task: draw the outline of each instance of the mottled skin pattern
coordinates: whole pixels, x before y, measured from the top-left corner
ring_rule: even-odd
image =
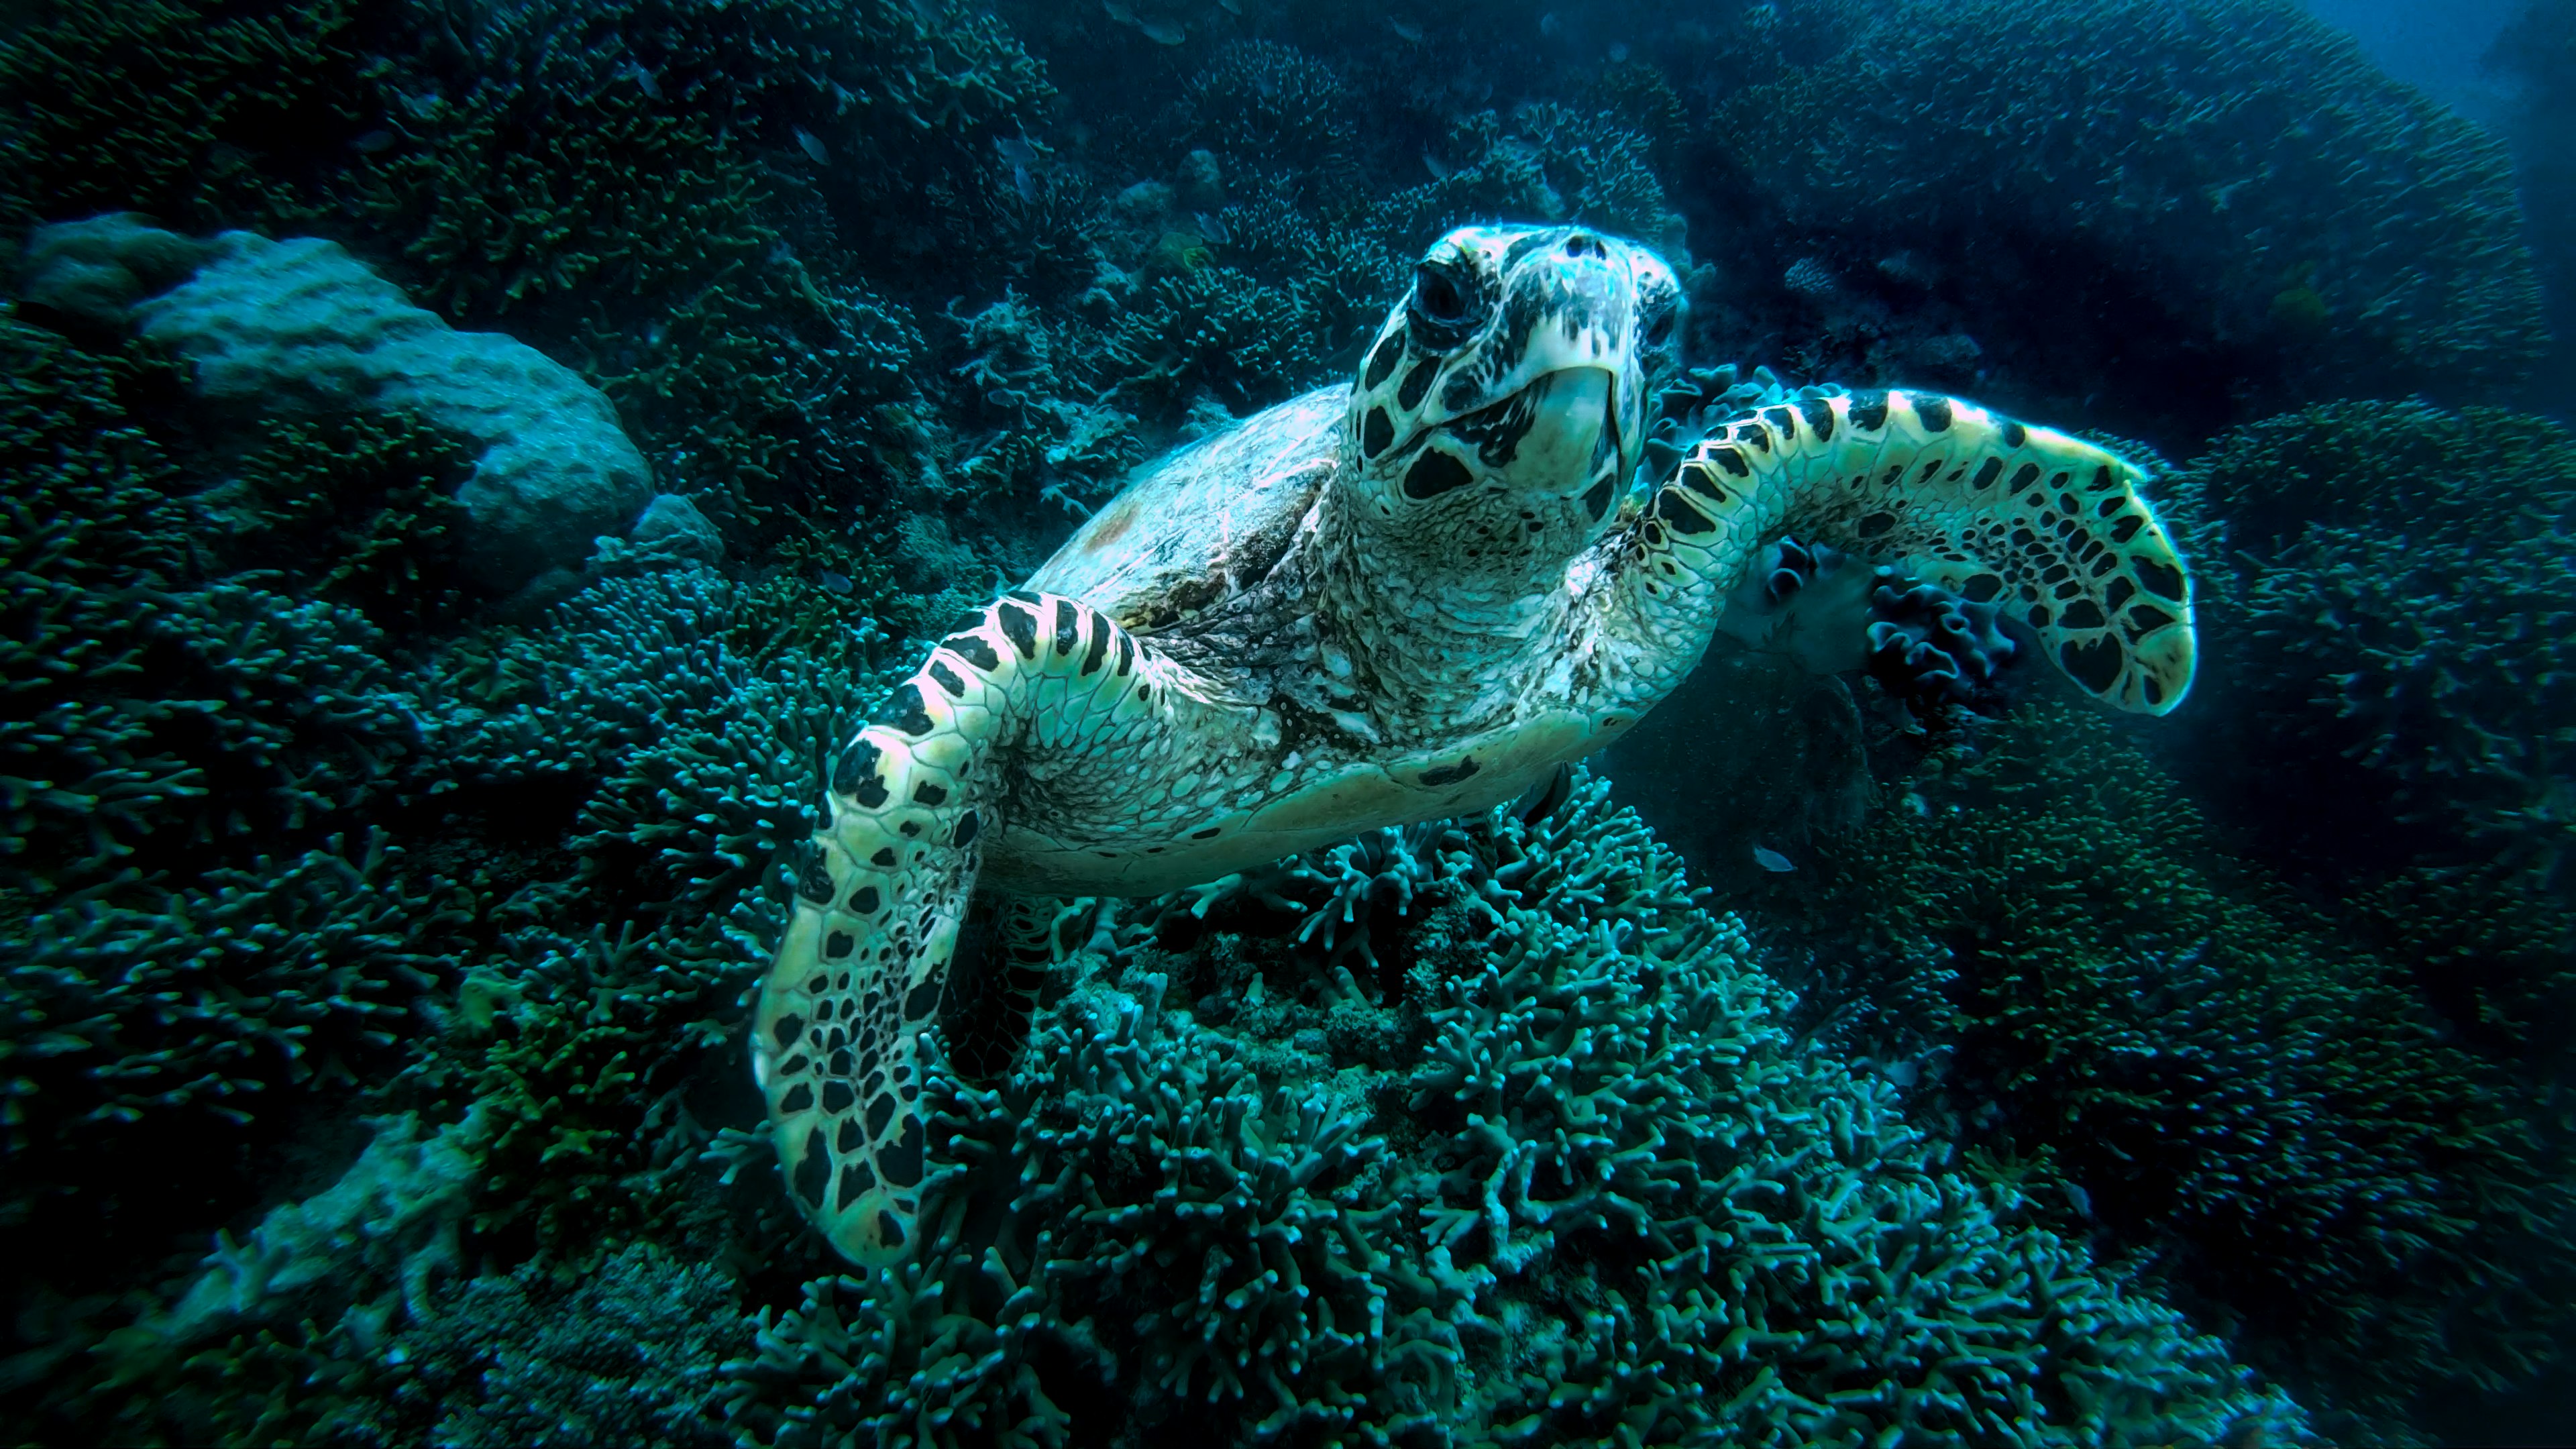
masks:
[[[1575,228],[1465,228],[1435,244],[1348,388],[1307,395],[1156,465],[1029,582],[958,626],[835,759],[821,828],[799,858],[800,898],[756,1012],[753,1057],[793,1196],[839,1251],[861,1264],[898,1260],[910,1246],[925,1171],[920,1040],[937,1025],[951,958],[976,883],[1032,894],[1140,895],[1209,879],[1373,828],[1489,808],[1608,743],[1689,673],[1761,545],[1785,533],[1894,561],[1969,595],[2009,600],[2078,683],[2114,706],[2161,714],[2189,689],[2192,661],[2188,575],[2133,489],[2138,470],[2097,448],[1947,399],[1898,393],[1808,399],[1739,420],[1701,445],[1642,508],[1623,501],[1642,449],[1644,402],[1675,367],[1680,297],[1668,268],[1642,249]]]

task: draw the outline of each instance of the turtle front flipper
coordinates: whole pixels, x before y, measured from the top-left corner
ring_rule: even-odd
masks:
[[[1888,561],[1977,602],[1993,602],[2037,631],[2046,652],[2085,692],[2125,710],[2161,715],[2181,703],[2192,683],[2196,655],[2189,572],[2137,489],[2142,470],[2113,453],[2052,430],[2026,426],[1951,397],[1892,391],[1799,398],[1733,418],[1697,445],[1655,494],[1637,528],[1638,554],[1624,582],[1625,603],[1656,656],[1689,667],[1761,544],[1787,533]]]
[[[792,1197],[844,1257],[869,1266],[898,1260],[909,1247],[925,1181],[922,1035],[933,1028],[986,844],[999,835],[1007,765],[1029,751],[1080,745],[1114,751],[1122,734],[1140,743],[1171,724],[1170,674],[1109,617],[1071,598],[1017,594],[992,604],[969,626],[941,641],[919,673],[893,693],[833,761],[826,796],[829,822],[799,849],[797,903],[758,1001],[752,1055]]]

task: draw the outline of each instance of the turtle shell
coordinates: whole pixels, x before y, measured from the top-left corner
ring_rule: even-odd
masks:
[[[1118,495],[1027,581],[1026,588],[1080,598],[1140,634],[1177,623],[1260,582],[1284,554],[1338,463],[1349,387],[1338,384],[1272,407],[1228,430],[1200,439],[1137,469]]]

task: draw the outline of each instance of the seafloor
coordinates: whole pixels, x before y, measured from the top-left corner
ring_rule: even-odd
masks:
[[[2576,4],[2530,0],[2487,46],[2480,121],[2379,71],[2348,38],[2279,0],[1477,0],[527,0],[11,0],[0,18],[0,1279],[0,1439],[40,1445],[1922,1445],[2462,1443],[2576,1438],[2576,958],[2576,436],[2576,169]],[[1351,369],[1427,243],[1462,220],[1579,221],[1659,248],[1685,280],[1695,378],[1663,441],[1739,390],[1813,383],[1934,388],[2098,438],[2138,459],[2199,580],[2202,677],[2169,718],[2116,718],[2034,668],[1952,697],[1730,649],[1559,802],[1391,831],[1163,899],[1069,904],[1028,1043],[994,1071],[935,1083],[927,1240],[897,1268],[854,1270],[801,1223],[780,1181],[743,1041],[827,754],[951,618],[1027,576],[1140,462]]]

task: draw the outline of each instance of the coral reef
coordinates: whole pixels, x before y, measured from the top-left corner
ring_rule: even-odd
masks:
[[[2205,725],[2218,736],[2209,759],[2227,762],[2227,791],[2264,830],[2320,866],[2336,860],[2382,863],[2406,833],[2388,829],[2391,818],[2460,856],[2504,856],[2554,875],[2576,829],[2576,774],[2565,723],[2576,699],[2568,641],[2576,635],[2564,589],[2576,503],[2576,441],[2558,423],[2494,410],[2442,411],[2423,403],[2324,404],[2232,431],[2172,480],[2170,488],[2218,579],[2210,604],[2211,677],[2228,706]]]
[[[1104,1398],[1113,1383],[1135,1394],[1140,1419],[1212,1435],[1349,1432],[1376,1437],[1434,1423],[1422,1384],[1443,1381],[1454,1336],[1429,1310],[1430,1285],[1397,1269],[1382,1246],[1397,1210],[1374,1202],[1363,1211],[1351,1186],[1384,1146],[1357,1133],[1361,1117],[1267,1088],[1233,1045],[1157,1008],[1159,978],[1142,977],[1142,1000],[1103,997],[1060,1012],[1031,1042],[1029,1062],[992,1093],[960,1092],[933,1123],[953,1163],[941,1231],[903,1271],[815,1281],[802,1307],[763,1330],[761,1356],[736,1366],[735,1417],[765,1443],[825,1442],[824,1435],[897,1433],[924,1420],[1056,1443],[1073,1424],[1059,1399]]]
[[[134,423],[127,402],[149,400],[164,374],[135,354],[85,355],[43,330],[11,322],[2,341],[15,360],[5,406],[5,439],[14,483],[4,565],[12,639],[5,751],[8,873],[23,888],[74,890],[138,870],[249,861],[236,848],[310,844],[335,827],[365,824],[352,813],[390,785],[399,763],[422,746],[422,721],[385,660],[383,633],[354,607],[237,583],[195,585],[212,549],[173,490],[178,476],[165,443]],[[317,572],[357,584],[374,563],[365,540],[348,540],[346,554],[316,558]],[[380,509],[353,486],[341,501],[364,510]],[[194,848],[220,839],[226,850],[211,859]]]
[[[2387,1434],[2411,1397],[2448,1380],[2507,1382],[2548,1361],[2564,1321],[2552,1288],[2576,1268],[2558,1235],[2575,1204],[2514,1080],[2457,1042],[2417,996],[2406,965],[2358,948],[2256,873],[2220,864],[2212,835],[2155,764],[2096,720],[2056,705],[2028,705],[1979,736],[1975,757],[1914,785],[1913,808],[1886,813],[1834,850],[1803,937],[1822,958],[1790,977],[1810,992],[1801,1009],[1812,1023],[1871,998],[1908,998],[1932,1018],[1862,1026],[1845,1047],[1908,1065],[1923,1111],[1995,1162],[2029,1164],[2030,1181],[2072,1184],[2064,1226],[2088,1226],[2116,1249],[2145,1255],[2189,1300],[2235,1324],[2251,1357],[2345,1405],[2388,1415],[2368,1432]]]
[[[577,1387],[564,1344],[508,1345],[461,1335],[423,1275],[465,1274],[457,1247],[561,1264],[624,1253],[638,1274],[667,1273],[641,1241],[710,1242],[713,1183],[689,1165],[706,1135],[685,1101],[739,1022],[739,981],[765,957],[784,914],[787,884],[772,868],[779,843],[811,829],[803,810],[821,744],[847,728],[849,693],[884,681],[802,665],[756,677],[725,648],[732,595],[700,565],[641,564],[592,582],[534,635],[506,635],[491,653],[460,650],[406,678],[405,708],[434,743],[392,778],[377,813],[406,826],[433,825],[419,850],[458,869],[449,878],[386,841],[200,874],[186,890],[121,889],[134,906],[77,898],[19,921],[9,943],[0,1061],[7,1064],[12,1235],[125,1232],[145,1254],[163,1232],[235,1212],[245,1160],[336,1094],[437,1121],[444,1150],[469,1162],[469,1190],[441,1198],[439,1247],[389,1235],[383,1253],[284,1272],[320,1251],[269,1240],[375,1242],[327,1227],[329,1195],[270,1223],[220,1266],[227,1309],[179,1302],[112,1331],[65,1326],[63,1344],[157,1345],[146,1367],[99,1369],[168,1385],[166,1404],[133,1409],[125,1434],[185,1442],[218,1432],[364,1440],[363,1425],[452,1411],[494,1442]],[[579,1409],[582,1423],[691,1413],[721,1352],[701,1356],[696,1399],[665,1386]],[[476,1351],[503,1355],[472,1404],[433,1384],[423,1402],[405,1386]],[[48,1386],[47,1413],[89,1424],[120,1400],[82,1373]],[[713,1345],[737,1331],[722,1317],[647,1329]],[[729,712],[757,700],[777,733],[752,737]],[[691,1302],[721,1301],[726,1280],[698,1274]],[[533,1277],[485,1305],[497,1314],[536,1289]],[[498,1292],[478,1278],[456,1288],[475,1306]],[[358,1216],[385,1229],[410,1217],[371,1209]],[[310,745],[286,738],[280,764],[306,759]]]
[[[247,14],[200,0],[75,0],[46,8],[42,21],[10,37],[0,67],[0,217],[12,244],[30,223],[133,208],[191,230],[250,225],[298,225],[319,215],[330,172],[347,160],[352,141],[369,133],[381,113],[364,7],[335,0],[282,5]]]
[[[2565,417],[2576,404],[2576,164],[2554,140],[2576,124],[2576,15],[2563,5],[2534,0],[2496,38],[2486,60],[2487,67],[2519,84],[2519,96],[2503,128],[2512,142],[2550,329],[2557,343],[2535,382],[2540,409]]]
[[[2371,68],[2351,42],[2294,7],[2253,0],[2105,0],[2072,8],[2021,0],[1860,7],[1819,0],[1780,7],[1769,64],[1750,66],[1707,115],[1700,196],[1727,213],[1694,215],[1694,247],[1733,271],[1834,270],[1882,302],[1825,316],[1844,336],[1794,361],[1859,383],[1858,365],[1905,368],[1907,339],[1957,315],[1976,336],[1984,367],[2001,367],[2035,396],[2130,390],[2144,432],[2228,418],[2224,399],[2198,399],[2170,371],[2214,366],[2280,397],[2427,385],[2455,396],[2520,380],[2546,341],[2504,148],[2478,127]],[[2127,341],[2127,365],[2069,356],[2049,336],[2097,338],[2107,324]],[[1768,329],[1728,297],[1730,348]],[[2060,328],[2051,318],[2118,317]]]
[[[185,516],[168,495],[174,469],[165,450],[133,424],[126,399],[149,390],[149,370],[130,357],[99,358],[77,351],[52,333],[10,320],[0,324],[0,464],[12,481],[0,551],[9,643],[0,659],[11,686],[0,741],[0,807],[6,810],[4,854],[13,881],[48,886],[64,872],[101,871],[143,833],[155,805],[203,795],[191,768],[162,749],[119,704],[122,680],[136,669],[143,643],[122,597],[176,581],[192,564]]]
[[[1588,783],[1533,824],[1506,812],[1367,848],[1441,907],[1398,913],[1411,965],[1386,996],[1329,986],[1303,1003],[1294,976],[1355,981],[1293,923],[1270,960],[1285,997],[1234,961],[1251,944],[1213,930],[1176,956],[1168,942],[1228,910],[1196,892],[1147,909],[1111,961],[1068,959],[1075,986],[1044,1018],[1019,1066],[990,1091],[942,1086],[932,1135],[936,1238],[903,1269],[812,1281],[799,1308],[762,1324],[760,1353],[735,1365],[730,1413],[753,1442],[802,1445],[877,1434],[924,1442],[1070,1443],[1130,1425],[1234,1443],[1320,1434],[1352,1442],[1851,1442],[1912,1431],[2041,1443],[2300,1432],[2295,1410],[2249,1387],[2213,1346],[2028,1220],[2017,1193],[1974,1182],[1893,1115],[1891,1093],[1797,1049],[1736,925],[1705,913],[1672,855]],[[1318,910],[1346,914],[1365,887],[1324,892]],[[1254,901],[1264,887],[1241,881],[1215,895]]]
[[[337,843],[297,859],[208,872],[204,883],[131,908],[71,903],[21,921],[5,946],[6,984],[0,995],[12,1228],[74,1212],[94,1224],[133,1214],[144,1233],[173,1211],[192,1212],[219,1189],[203,1181],[171,1194],[151,1188],[223,1159],[226,1146],[294,1089],[339,1080],[389,1056],[413,1023],[412,1000],[446,979],[470,912],[443,878],[406,874],[401,851],[372,840],[349,851]]]
[[[1292,46],[1269,40],[1229,42],[1189,80],[1180,103],[1186,119],[1180,142],[1209,149],[1238,168],[1262,173],[1326,171],[1351,165],[1356,125],[1354,100],[1328,65]]]
[[[156,1305],[89,1349],[97,1370],[72,1378],[85,1386],[115,1439],[131,1443],[252,1442],[278,1436],[311,1443],[327,1437],[338,1397],[368,1381],[369,1367],[317,1351],[320,1344],[375,1346],[389,1325],[428,1314],[436,1290],[461,1270],[460,1223],[476,1172],[473,1123],[454,1124],[421,1139],[418,1121],[408,1115],[370,1121],[372,1139],[335,1183],[310,1197],[271,1208],[239,1244],[222,1232],[197,1277],[167,1306]]]
[[[1149,902],[1028,904],[1050,951],[1035,1009],[960,989],[938,1081],[928,1242],[901,1268],[851,1275],[794,1220],[746,1078],[742,994],[774,949],[826,752],[951,616],[1021,579],[1144,458],[1348,371],[1429,238],[1459,220],[1580,221],[1659,245],[1685,278],[1694,349],[1858,384],[1913,382],[2150,437],[2179,457],[2255,415],[2348,394],[2500,401],[2542,346],[2522,222],[2495,145],[2276,0],[1790,0],[1754,7],[875,0],[64,0],[0,13],[0,245],[29,256],[0,317],[0,1238],[11,1263],[0,1412],[31,1443],[684,1444],[2303,1442],[2308,1415],[2230,1356],[2278,1374],[2335,1434],[2402,1439],[2412,1396],[2526,1380],[2565,1337],[2570,966],[2557,558],[2575,450],[2535,419],[2416,403],[2328,403],[2232,432],[2161,491],[2206,573],[2210,683],[2158,748],[2237,836],[2219,837],[2122,736],[2054,709],[1971,725],[2011,644],[1954,601],[1783,542],[1735,639],[1611,760],[1644,818],[1577,776],[1494,814],[1385,831]],[[1646,482],[1730,412],[1814,391],[1731,366],[1676,377],[1655,410]],[[2542,6],[2520,30],[2526,132],[2551,136],[2556,24]],[[554,513],[529,480],[569,457],[600,481]],[[2305,906],[2224,848],[2336,891]],[[2534,246],[2565,227],[2535,183]]]
[[[455,494],[474,469],[472,446],[410,414],[358,415],[273,419],[259,431],[260,443],[243,457],[232,485],[208,489],[197,499],[199,514],[224,529],[213,549],[224,565],[279,576],[292,590],[355,609],[390,635],[410,635],[456,620],[467,611],[470,586],[462,561],[470,518]],[[654,521],[649,511],[636,532]]]
[[[730,1275],[718,1266],[686,1263],[649,1240],[637,1240],[616,1251],[576,1282],[564,1283],[533,1261],[508,1276],[486,1274],[446,1288],[434,1298],[431,1312],[389,1340],[382,1408],[366,1419],[353,1412],[330,1426],[343,1440],[394,1443],[419,1440],[466,1449],[507,1449],[529,1445],[652,1444],[714,1448],[731,1442],[712,1413],[720,1363],[749,1347],[750,1329],[736,1308]]]
[[[1387,197],[1371,218],[1375,231],[1401,253],[1413,237],[1436,236],[1446,228],[1478,217],[1505,216],[1538,221],[1588,223],[1647,242],[1687,269],[1686,223],[1671,207],[1651,161],[1654,141],[1622,124],[1622,118],[1560,102],[1531,102],[1504,113],[1486,110],[1460,120],[1436,148],[1435,180]]]

